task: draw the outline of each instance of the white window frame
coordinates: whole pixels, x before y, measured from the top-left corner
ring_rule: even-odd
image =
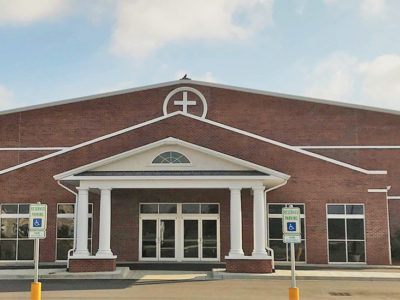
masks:
[[[304,219],[304,239],[301,239],[302,242],[304,242],[305,260],[303,261],[296,261],[296,263],[305,264],[307,263],[307,235],[306,230],[307,232],[306,221],[306,207],[305,203],[267,203],[266,212],[267,220],[266,224],[267,230],[266,229],[267,240],[266,238],[268,247],[270,247],[269,228],[269,221],[270,217],[273,218],[278,218],[282,219],[282,213],[280,214],[270,214],[269,211],[269,206],[272,205],[284,205],[285,207],[289,207],[289,205],[303,205],[304,210],[304,214],[300,214],[300,219]],[[290,252],[288,244],[286,246],[286,261],[275,261],[275,263],[282,264],[290,264]],[[273,238],[272,240],[275,241],[282,241],[283,243],[283,236],[282,239],[277,239]]]
[[[326,218],[327,250],[328,264],[352,264],[363,265],[367,264],[367,256],[366,237],[365,214],[365,204],[361,203],[326,203]],[[364,239],[362,240],[347,239],[347,219],[363,219]],[[353,241],[364,242],[364,256],[365,262],[348,262],[348,248],[347,243]],[[330,262],[329,243],[331,241],[345,242],[346,258],[346,262]],[[329,239],[329,233],[328,220],[331,219],[343,219],[345,226],[345,239]],[[363,215],[357,214],[347,214],[346,209],[346,205],[359,205],[363,206]],[[344,214],[328,214],[328,206],[332,205],[344,205]]]
[[[219,203],[209,203],[205,202],[197,203],[190,202],[178,203],[145,203],[139,203],[139,261],[182,261],[220,261],[220,207]],[[157,220],[157,224],[156,231],[157,229],[156,238],[158,242],[159,235],[159,219],[165,220],[170,219],[175,219],[175,258],[159,258],[159,246],[157,242],[157,258],[142,258],[142,220]],[[184,233],[183,228],[184,224],[184,220],[198,220],[199,224],[199,258],[184,258],[184,254],[183,250],[184,244]],[[199,223],[203,220],[216,220],[217,230],[217,258],[202,258],[202,224]],[[173,204],[177,205],[177,212],[168,214],[154,213],[153,214],[147,213],[141,213],[141,204],[151,204],[155,205],[164,204]],[[197,214],[182,213],[182,204],[196,204],[200,205],[200,212]],[[201,204],[209,204],[218,205],[218,214],[201,214]]]
[[[165,151],[159,152],[156,156],[155,155],[151,161],[150,166],[155,166],[160,167],[165,166],[169,167],[174,166],[192,166],[193,164],[191,159],[189,159],[188,155],[181,151],[172,150],[169,150]],[[165,163],[153,163],[153,162],[157,157],[166,152],[175,152],[180,154],[186,158],[189,162],[190,163],[171,163],[173,162]]]
[[[17,219],[17,223],[20,218],[27,218],[29,221],[29,212],[26,214],[22,214],[18,213],[19,209],[19,205],[29,205],[32,203],[1,203],[0,206],[0,225],[1,223],[1,219],[8,219],[6,218],[13,219],[13,218]],[[18,231],[15,238],[1,238],[1,236],[0,235],[0,240],[15,240],[16,242],[16,250],[15,255],[16,253],[16,258],[13,260],[0,260],[0,262],[31,262],[34,260],[18,260],[18,248],[19,240],[31,240],[33,239],[25,238],[19,238],[18,235]],[[4,205],[17,205],[17,213],[15,214],[2,214],[1,211],[1,206]],[[29,233],[29,228],[28,231]]]
[[[60,205],[72,205],[74,208],[74,212],[75,212],[75,203],[57,203],[56,211],[57,211],[55,231],[55,261],[58,262],[65,262],[68,260],[61,260],[57,259],[57,244],[58,240],[72,240],[73,242],[73,249],[75,249],[75,241],[74,237],[70,238],[58,238],[58,219],[67,218],[71,218],[74,222],[74,233],[75,231],[75,224],[76,226],[75,217],[75,213],[68,213],[70,214],[64,213],[58,213],[59,204]],[[91,209],[92,213],[88,213],[88,218],[91,218],[92,220],[91,233],[91,237],[88,237],[88,242],[90,239],[91,243],[91,249],[88,249],[90,253],[92,253],[93,245],[93,229],[94,225],[93,220],[93,211],[94,207],[93,203],[89,203],[89,205],[93,208]]]

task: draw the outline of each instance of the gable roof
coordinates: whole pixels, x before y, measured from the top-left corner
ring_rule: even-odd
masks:
[[[60,180],[69,176],[79,174],[81,175],[86,172],[99,167],[128,157],[133,155],[138,154],[163,145],[177,145],[197,151],[228,161],[237,165],[249,168],[254,171],[257,171],[264,175],[272,175],[287,181],[290,177],[290,176],[275,170],[259,165],[234,157],[223,153],[200,146],[175,138],[169,137],[122,153],[73,169],[54,176],[55,180]]]
[[[348,103],[337,101],[308,97],[293,95],[289,94],[266,91],[255,89],[239,87],[228,85],[208,82],[193,80],[175,80],[173,81],[133,88],[114,91],[105,93],[101,93],[82,97],[74,98],[29,106],[7,110],[0,111],[0,115],[8,114],[26,111],[43,108],[72,103],[91,100],[135,92],[164,87],[183,84],[196,85],[225,89],[255,94],[277,97],[295,100],[336,106],[385,113],[397,115],[400,115],[400,111],[362,105]]]
[[[136,125],[96,138],[60,151],[55,152],[33,160],[8,168],[0,171],[0,175],[23,167],[32,164],[66,153],[109,138],[155,123],[175,116],[180,115],[193,119],[240,134],[280,147],[318,159],[365,174],[376,175],[387,174],[387,171],[383,170],[368,170],[346,163],[318,154],[270,139],[239,129],[213,121],[199,117],[180,111],[177,111],[168,115],[156,118]]]

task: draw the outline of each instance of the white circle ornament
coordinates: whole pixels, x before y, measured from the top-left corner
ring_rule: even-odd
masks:
[[[176,100],[174,101],[174,105],[178,106],[182,106],[182,112],[187,115],[187,112],[188,106],[192,106],[197,105],[197,101],[188,101],[187,97],[187,93],[190,92],[195,94],[199,97],[202,102],[203,106],[203,112],[201,116],[201,118],[205,118],[207,113],[207,109],[208,109],[206,100],[204,96],[201,92],[194,88],[188,87],[180,87],[171,91],[167,96],[164,101],[163,106],[163,113],[164,115],[168,115],[167,109],[168,105],[169,102],[172,96],[178,93],[183,92],[183,96],[182,100]]]

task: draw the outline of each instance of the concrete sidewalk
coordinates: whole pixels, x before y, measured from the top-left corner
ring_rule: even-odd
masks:
[[[163,281],[186,281],[209,280],[234,279],[253,279],[276,280],[290,280],[290,270],[276,270],[276,272],[271,274],[255,274],[233,273],[228,273],[223,269],[214,269],[211,271],[182,271],[148,270],[131,270],[127,267],[118,267],[116,271],[110,272],[69,273],[64,269],[39,269],[39,279],[76,279],[123,279],[140,280]],[[365,281],[400,281],[400,270],[389,269],[367,270],[336,269],[332,270],[297,270],[296,273],[297,280],[342,280]],[[4,269],[0,271],[0,280],[32,280],[34,273],[33,269]]]

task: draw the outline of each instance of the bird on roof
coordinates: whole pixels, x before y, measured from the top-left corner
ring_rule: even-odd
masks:
[[[179,80],[192,80],[186,76],[188,75],[186,74]]]

